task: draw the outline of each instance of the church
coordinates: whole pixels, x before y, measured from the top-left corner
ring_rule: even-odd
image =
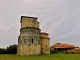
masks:
[[[36,20],[39,18],[26,16],[21,16],[20,24],[21,22],[20,34],[18,38],[18,42],[17,51],[17,55],[22,55],[20,56],[29,55],[37,55],[46,54],[50,54],[50,41],[49,34],[45,32],[41,32],[41,29],[39,27],[39,22]]]

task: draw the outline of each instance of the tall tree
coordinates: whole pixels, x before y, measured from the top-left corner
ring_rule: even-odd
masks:
[[[17,45],[15,44],[13,45],[9,45],[11,46],[7,47],[7,52],[10,54],[16,54],[17,50]]]

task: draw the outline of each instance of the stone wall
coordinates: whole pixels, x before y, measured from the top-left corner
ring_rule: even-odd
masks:
[[[20,35],[18,39],[18,43],[17,52],[18,55],[35,55],[46,54],[50,54],[50,39],[48,37],[48,33],[47,35],[45,34],[40,34],[41,29],[40,31],[39,26],[39,22],[38,22],[36,17],[33,17],[21,16],[21,21],[20,22],[21,24]],[[41,38],[44,37],[46,38]]]
[[[41,53],[44,54],[50,54],[50,38],[49,38],[47,33],[42,33],[40,34],[41,46]]]

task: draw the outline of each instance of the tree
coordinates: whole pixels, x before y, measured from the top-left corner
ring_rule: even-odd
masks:
[[[0,54],[7,54],[7,49],[3,48],[0,48]]]
[[[9,45],[11,46],[7,47],[7,53],[12,54],[16,54],[17,50],[17,45],[15,44],[13,45]]]

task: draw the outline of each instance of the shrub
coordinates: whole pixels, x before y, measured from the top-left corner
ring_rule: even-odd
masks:
[[[7,54],[7,49],[3,48],[0,48],[0,54]]]
[[[75,52],[71,52],[71,54],[75,54]]]
[[[66,50],[65,54],[69,54],[68,50],[67,52]]]
[[[68,50],[69,53],[74,54],[80,54],[80,49],[71,49],[73,50]]]
[[[53,54],[54,54],[54,50],[52,49],[50,49],[50,53]]]

